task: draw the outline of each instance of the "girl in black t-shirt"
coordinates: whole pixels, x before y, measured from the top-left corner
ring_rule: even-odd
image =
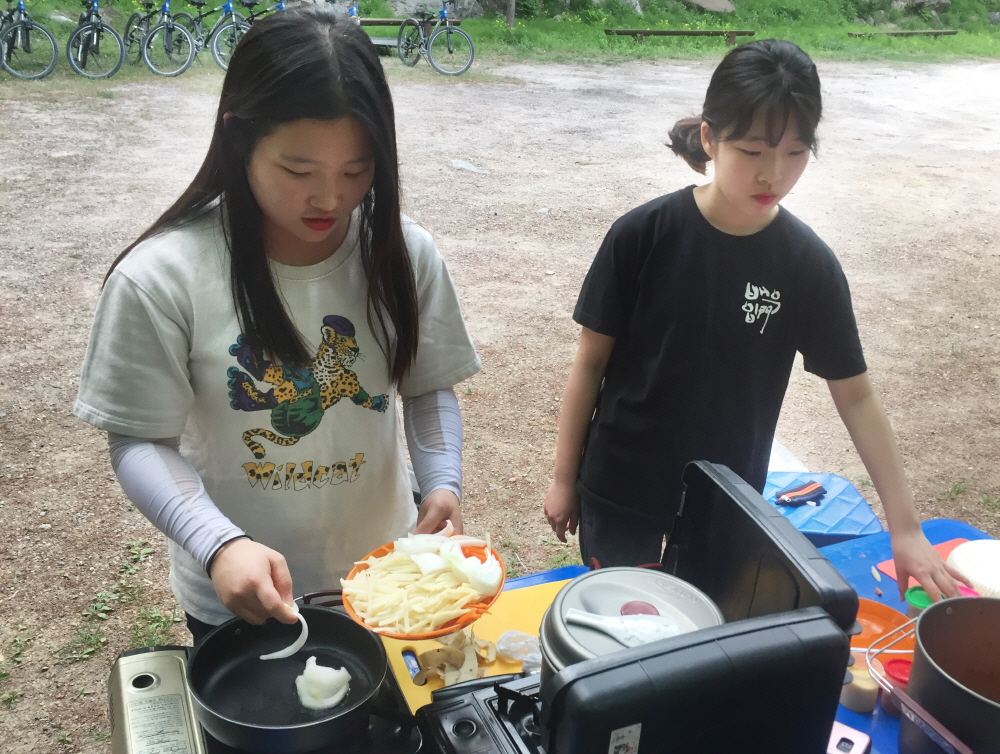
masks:
[[[714,161],[714,177],[708,184],[675,192],[625,214],[611,228],[585,281],[573,318],[584,327],[566,388],[559,423],[554,480],[545,498],[545,514],[560,540],[579,529],[584,563],[596,558],[603,567],[660,561],[663,539],[680,502],[682,471],[688,461],[705,460],[725,464],[761,492],[778,415],[796,353],[803,353],[805,368],[826,380],[835,403],[882,500],[890,530],[901,598],[911,575],[932,595],[958,596],[956,574],[943,563],[922,532],[889,421],[871,384],[858,336],[846,280],[833,252],[804,224],[778,205],[806,169],[821,114],[820,84],[815,65],[801,49],[787,41],[765,40],[739,46],[728,54],[712,75],[701,117],[678,121],[671,133],[671,149],[702,174],[709,160]]]

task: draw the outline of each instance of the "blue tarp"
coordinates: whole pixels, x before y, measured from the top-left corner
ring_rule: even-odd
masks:
[[[849,480],[832,474],[789,472],[769,472],[763,494],[764,498],[778,509],[798,530],[819,547],[884,531],[883,527],[866,501]],[[796,507],[775,504],[776,493],[788,487],[813,481],[818,482],[827,490],[827,494],[817,506],[803,505]]]

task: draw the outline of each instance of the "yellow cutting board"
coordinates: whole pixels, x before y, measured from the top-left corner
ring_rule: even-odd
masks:
[[[545,611],[568,580],[563,580],[503,592],[488,612],[471,625],[477,637],[496,642],[503,632],[515,629],[538,637],[540,624]],[[409,649],[417,655],[440,646],[436,640],[408,641],[382,637],[391,669],[412,712],[432,701],[431,692],[444,686],[440,678],[432,678],[423,686],[414,685],[402,653]],[[492,676],[520,672],[522,663],[507,660],[498,656],[495,662],[485,667],[487,675]]]

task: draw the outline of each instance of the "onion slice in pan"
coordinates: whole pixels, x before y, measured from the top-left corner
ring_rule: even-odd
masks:
[[[301,614],[297,605],[293,603],[292,609],[298,617],[298,621],[301,625],[301,631],[299,637],[289,646],[281,650],[260,656],[260,660],[267,660],[280,659],[290,657],[299,651],[305,643],[308,637],[308,625]]]

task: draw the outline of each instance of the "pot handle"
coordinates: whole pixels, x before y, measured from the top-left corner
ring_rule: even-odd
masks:
[[[892,697],[900,707],[903,715],[913,723],[947,754],[974,754],[972,750],[958,739],[933,716],[917,703],[904,691],[894,686],[891,692]]]
[[[342,590],[331,590],[308,593],[302,596],[303,604],[308,605],[314,604],[314,600],[324,597],[329,597],[330,599],[315,603],[317,606],[332,607],[343,605]]]

